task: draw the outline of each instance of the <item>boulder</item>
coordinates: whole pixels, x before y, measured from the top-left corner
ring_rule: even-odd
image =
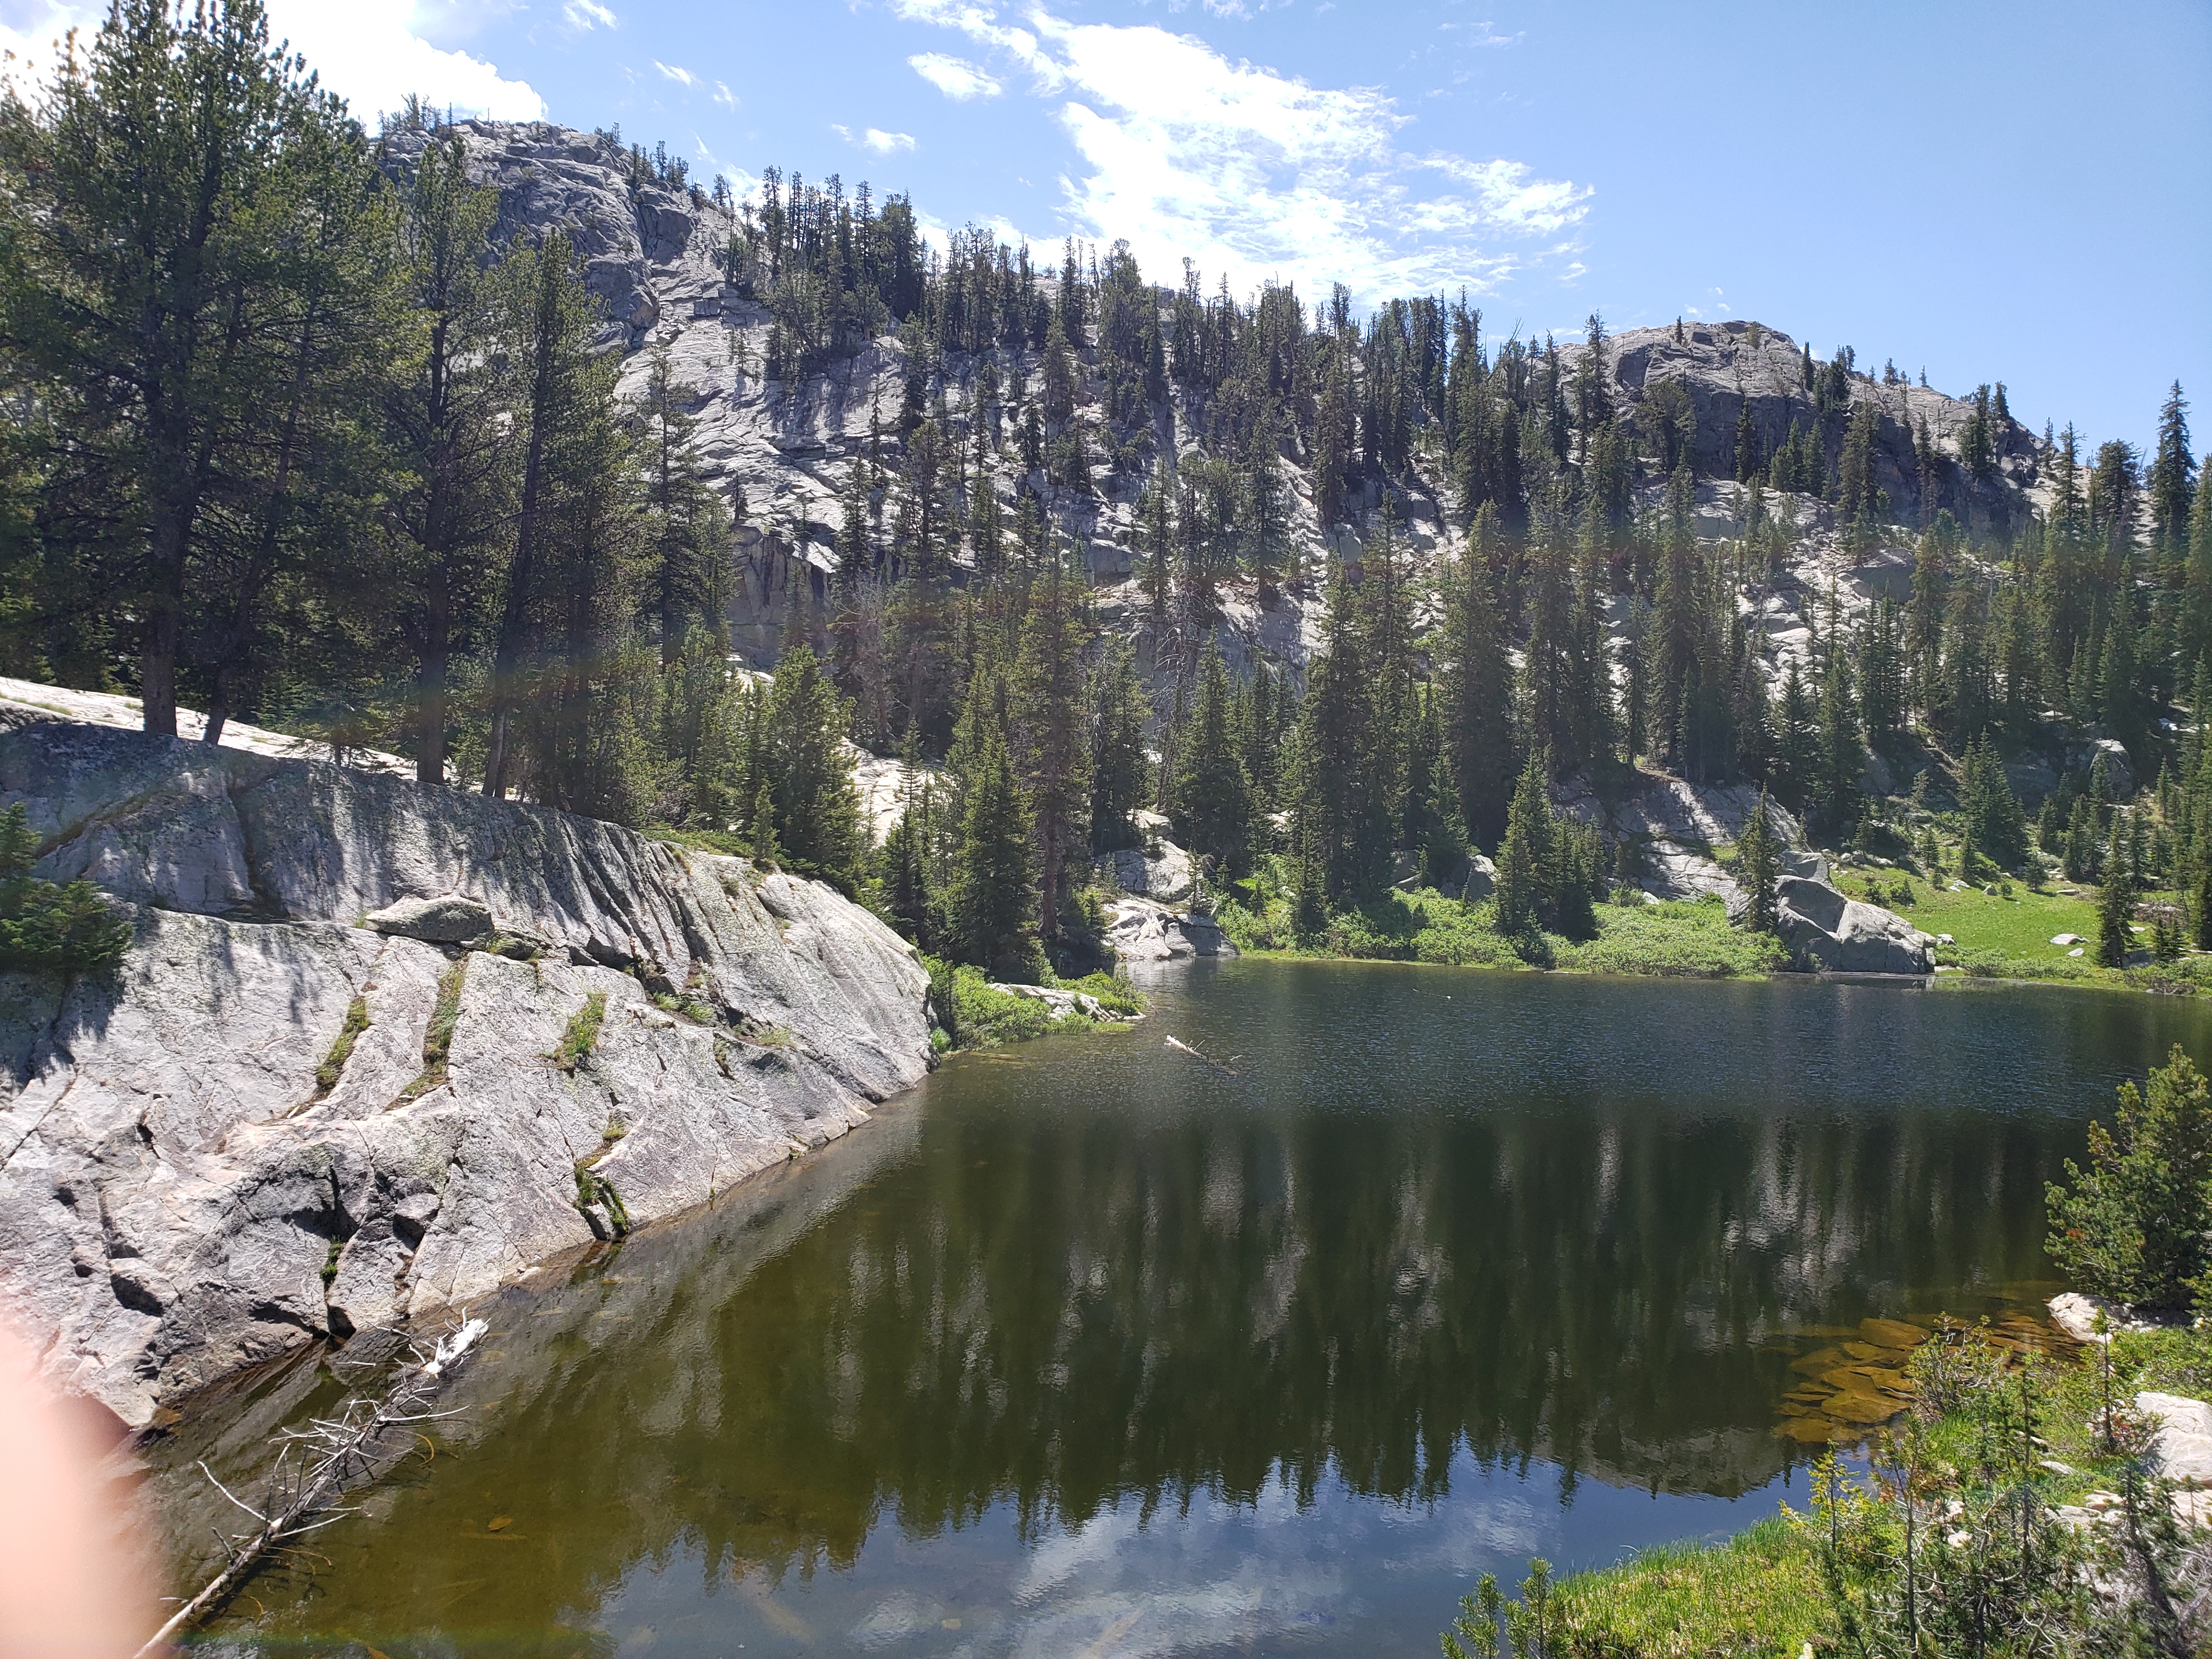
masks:
[[[2113,799],[2124,802],[2132,798],[2140,787],[2139,781],[2125,747],[2116,738],[2102,738],[2094,740],[2092,746],[2091,764],[2101,757],[2106,767]]]
[[[1124,963],[1159,963],[1200,957],[1232,957],[1238,953],[1212,916],[1177,910],[1170,906],[1144,898],[1125,897],[1108,902],[1106,941]]]
[[[404,898],[363,917],[363,926],[382,934],[440,945],[468,945],[486,941],[496,929],[490,909],[480,901],[457,893],[427,898]]]
[[[1478,851],[1470,854],[1464,879],[1457,896],[1470,903],[1478,902],[1491,896],[1495,889],[1496,868],[1492,860]]]
[[[2189,1397],[2154,1392],[2137,1393],[2135,1402],[2138,1414],[2158,1424],[2148,1447],[2148,1460],[2154,1473],[2191,1490],[2212,1487],[2212,1404]]]
[[[135,1427],[187,1392],[316,1339],[425,1316],[480,1297],[605,1231],[576,1206],[575,1167],[588,1158],[639,1224],[678,1213],[866,1121],[869,1109],[927,1072],[927,975],[904,940],[830,888],[569,815],[380,775],[59,720],[23,703],[0,698],[0,806],[23,802],[43,842],[41,875],[94,879],[125,905],[134,942],[111,975],[0,975],[0,1310],[31,1335],[57,1382],[96,1398]],[[556,1061],[565,1032],[594,998],[604,1008],[595,1046],[580,1061]],[[425,1053],[434,1010],[446,999],[454,1015],[442,1063]],[[537,961],[489,952],[495,933]]]
[[[1895,787],[1892,772],[1886,758],[1870,747],[1865,752],[1859,787],[1861,793],[1878,799],[1886,797],[1894,793]]]
[[[1090,994],[1056,987],[1044,987],[1024,982],[990,982],[992,990],[1044,1003],[1049,1018],[1056,1023],[1078,1016],[1101,1023],[1126,1023],[1139,1018],[1141,1015],[1122,1015],[1111,1011]]]
[[[1171,905],[1190,899],[1195,889],[1196,872],[1191,855],[1171,842],[1154,839],[1143,847],[1121,849],[1097,856],[1093,865],[1101,880],[1120,893]]]
[[[1925,975],[1932,969],[1935,940],[1890,911],[1850,899],[1833,886],[1805,878],[1784,875],[1777,883],[1780,936],[1801,967],[1832,972]]]

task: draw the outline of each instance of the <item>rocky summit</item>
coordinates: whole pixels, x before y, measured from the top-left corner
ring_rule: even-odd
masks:
[[[731,609],[738,642],[765,661],[780,649],[794,600],[827,616],[848,483],[864,453],[896,466],[906,450],[899,413],[914,370],[938,384],[951,422],[971,425],[986,416],[975,370],[986,354],[948,349],[917,362],[915,343],[892,329],[798,373],[769,375],[775,312],[755,283],[730,282],[741,219],[703,189],[639,175],[618,137],[544,124],[465,120],[455,126],[473,178],[499,191],[498,244],[531,243],[559,228],[579,250],[586,286],[605,307],[604,346],[623,354],[623,389],[641,394],[657,350],[692,393],[697,453],[706,474],[744,504],[737,537],[741,580]],[[1738,534],[1744,501],[1733,479],[1744,410],[1759,453],[1771,456],[1800,428],[1840,427],[1863,404],[1874,418],[1873,471],[1896,526],[1922,523],[1945,509],[1970,531],[2002,533],[2019,526],[2050,490],[2048,453],[2020,422],[1925,386],[1864,373],[1808,372],[1802,344],[1784,331],[1737,319],[1724,323],[1623,331],[1607,343],[1607,395],[1651,442],[1688,446],[1701,538]],[[1794,537],[1787,571],[1755,606],[1776,678],[1832,600],[1854,620],[1877,594],[1903,592],[1912,559],[1905,532],[1872,549],[1848,549],[1836,508],[1816,496],[1782,493],[1766,503]],[[1103,623],[1142,635],[1133,568],[1143,477],[1117,470],[1096,493],[1060,487],[1042,470],[1023,472],[1008,448],[994,463],[994,487],[1009,512],[1018,494],[1033,492],[1100,586]],[[1260,656],[1303,670],[1320,641],[1318,586],[1293,581],[1273,594],[1226,591],[1216,637],[1234,670]],[[1419,459],[1396,482],[1402,534],[1425,562],[1462,546],[1463,514],[1443,466]],[[1316,512],[1314,455],[1293,434],[1281,455],[1290,534],[1301,568],[1359,545]],[[1073,427],[1094,454],[1120,448],[1101,349],[1079,343]],[[1204,391],[1171,383],[1154,418],[1162,450],[1186,456],[1204,452],[1221,413]],[[386,136],[390,166],[408,171],[433,136],[404,127]],[[1986,468],[1961,467],[1962,442],[1978,417],[1990,435]],[[1351,506],[1364,522],[1386,493],[1371,480]],[[1561,342],[1560,360],[1571,378],[1586,347]]]
[[[125,907],[133,941],[118,969],[81,975],[0,973],[0,1299],[45,1341],[48,1371],[137,1427],[198,1386],[308,1341],[466,1304],[550,1259],[714,1198],[751,1174],[843,1134],[927,1070],[927,976],[907,943],[831,888],[568,815],[359,770],[64,721],[21,702],[0,702],[0,809],[22,803],[42,845],[40,877],[92,879]]]

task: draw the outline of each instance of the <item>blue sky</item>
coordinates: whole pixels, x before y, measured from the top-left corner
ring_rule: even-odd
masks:
[[[393,106],[410,87],[465,106],[622,131],[747,185],[764,165],[906,191],[933,225],[981,221],[1055,246],[1064,234],[1130,238],[1148,274],[1173,282],[1186,254],[1242,290],[1270,274],[1291,278],[1312,298],[1342,279],[1360,295],[1468,289],[1493,331],[1576,331],[1593,307],[1619,327],[1686,316],[1755,318],[1827,351],[1841,343],[1956,392],[2001,378],[2020,416],[2147,443],[2166,385],[2178,376],[2197,404],[2200,452],[2212,437],[2212,4],[2178,0],[2101,7],[1973,0],[1848,4],[1327,3],[1325,0],[852,0],[852,3],[688,3],[686,0],[269,0],[275,21],[359,107]],[[35,42],[90,0],[0,0],[0,44]]]

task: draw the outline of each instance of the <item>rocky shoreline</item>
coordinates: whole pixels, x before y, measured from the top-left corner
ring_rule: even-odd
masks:
[[[40,877],[94,881],[125,907],[136,937],[118,969],[98,976],[0,973],[0,1307],[41,1346],[48,1375],[139,1429],[195,1389],[306,1343],[466,1304],[562,1252],[696,1205],[866,1121],[870,1107],[921,1080],[930,1062],[926,973],[905,940],[830,888],[563,814],[356,769],[70,722],[19,701],[0,701],[0,808],[22,802],[41,841]]]

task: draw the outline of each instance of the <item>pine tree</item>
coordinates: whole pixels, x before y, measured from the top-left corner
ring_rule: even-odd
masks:
[[[2192,501],[2199,489],[2193,478],[2195,469],[2186,417],[2187,405],[2177,380],[2162,407],[2152,463],[2145,483],[2151,514],[2154,550],[2169,562],[2180,563],[2188,551]]]
[[[1150,711],[1130,648],[1125,644],[1113,644],[1094,677],[1090,736],[1091,791],[1090,818],[1092,848],[1103,853],[1134,844],[1135,834],[1131,815],[1143,804],[1149,775],[1144,739]]]
[[[1324,628],[1327,649],[1309,665],[1307,695],[1301,708],[1293,798],[1309,854],[1318,863],[1325,896],[1333,903],[1380,888],[1388,872],[1391,821],[1372,760],[1376,746],[1372,677],[1362,651],[1353,589],[1340,571],[1331,590]]]
[[[1802,810],[1811,797],[1818,772],[1819,736],[1814,705],[1803,678],[1802,659],[1792,654],[1785,669],[1782,696],[1777,713],[1774,756],[1772,768],[1778,790],[1785,802]]]
[[[909,778],[904,791],[905,807],[886,836],[882,853],[882,875],[885,908],[903,932],[926,949],[935,949],[936,939],[929,880],[933,804],[930,783]]]
[[[2026,819],[1993,744],[1985,736],[1970,745],[1965,757],[1958,802],[1966,839],[1979,854],[2003,869],[2017,869],[2027,862],[2028,850]]]
[[[1227,677],[1218,648],[1210,645],[1201,662],[1197,702],[1182,732],[1176,762],[1175,796],[1177,825],[1191,851],[1212,855],[1225,865],[1233,865],[1243,849],[1251,811],[1250,787],[1237,750]]]
[[[523,381],[517,420],[526,434],[504,602],[495,640],[488,700],[491,720],[482,789],[488,796],[502,797],[509,785],[510,727],[518,703],[541,562],[548,556],[548,520],[560,480],[549,471],[548,458],[591,392],[595,307],[579,280],[568,239],[556,229],[534,250],[508,256],[510,329]]]
[[[1847,655],[1838,646],[1832,646],[1823,682],[1819,715],[1818,772],[1812,798],[1830,835],[1841,836],[1858,817],[1859,781],[1866,763]]]
[[[1575,386],[1577,425],[1583,435],[1586,459],[1593,435],[1613,419],[1612,372],[1607,359],[1607,335],[1601,316],[1594,311],[1587,319],[1585,350],[1577,367]]]
[[[413,176],[402,189],[398,227],[401,280],[421,325],[404,333],[378,408],[390,452],[404,464],[383,516],[397,629],[416,665],[410,718],[417,781],[442,784],[452,716],[450,684],[453,653],[470,644],[499,574],[499,526],[507,508],[513,458],[498,354],[501,293],[489,270],[489,235],[499,209],[496,188],[471,184],[458,133],[425,145]]]
[[[2136,892],[2135,878],[2125,860],[2116,852],[2106,862],[2098,908],[2099,920],[2098,962],[2110,968],[2124,968],[2132,943],[2132,925]]]
[[[775,841],[775,797],[769,787],[768,781],[764,776],[753,790],[752,805],[745,813],[745,822],[751,835],[752,861],[764,869],[773,868],[782,854]]]
[[[1015,774],[1003,728],[990,720],[979,738],[958,830],[948,912],[954,945],[966,960],[1002,977],[1031,977],[1036,969],[1038,908],[1032,830],[1027,802]]]
[[[495,770],[538,801],[565,811],[634,825],[644,822],[663,791],[650,739],[654,719],[650,647],[641,650],[635,630],[644,524],[634,424],[617,388],[619,363],[602,354],[568,355],[568,339],[556,339],[557,394],[539,447],[539,487],[534,497],[533,556],[526,580],[519,561],[510,571],[507,621],[514,622],[514,668],[495,690],[495,708],[508,717],[499,768],[487,767],[488,786]],[[563,253],[554,283],[557,313],[577,314],[580,287]]]
[[[1083,659],[1091,623],[1087,590],[1065,559],[1055,557],[1030,592],[1012,690],[1019,716],[1013,726],[1013,749],[1037,840],[1036,878],[1042,934],[1048,939],[1057,937],[1065,865],[1089,840],[1090,754],[1086,740]]]
[[[848,884],[854,881],[866,843],[846,744],[850,711],[811,650],[802,645],[787,651],[779,662],[766,708],[768,755],[778,844],[791,860]]]
[[[1256,426],[1247,469],[1245,495],[1249,505],[1248,538],[1259,601],[1263,606],[1274,599],[1290,550],[1286,495],[1277,469],[1279,453],[1273,428],[1275,417],[1272,407]]]
[[[1739,847],[1738,884],[1747,899],[1743,925],[1753,932],[1770,934],[1778,932],[1778,882],[1780,865],[1779,850],[1772,830],[1767,792],[1762,788],[1754,811],[1747,821]]]
[[[682,649],[684,636],[696,619],[719,630],[720,617],[702,614],[702,601],[714,583],[708,563],[720,557],[723,524],[716,515],[694,446],[697,423],[689,407],[701,399],[698,389],[678,380],[667,347],[655,347],[649,359],[636,410],[645,472],[645,551],[650,565],[662,670],[672,668]]]
[[[2075,799],[2064,838],[2063,868],[2067,879],[2076,881],[2094,880],[2101,862],[2101,835],[2098,825],[2096,806],[2092,796],[2085,795]]]
[[[83,56],[65,55],[49,95],[36,109],[12,97],[0,116],[0,155],[9,175],[9,257],[0,263],[0,302],[15,368],[71,438],[58,496],[86,514],[77,528],[111,589],[127,592],[145,731],[174,736],[179,681],[197,609],[236,604],[237,584],[206,568],[216,544],[234,536],[238,501],[270,498],[264,464],[294,409],[301,280],[320,274],[313,239],[298,239],[291,204],[326,192],[313,168],[366,167],[360,148],[343,140],[344,110],[293,60],[273,53],[259,0],[191,10],[153,0],[118,0]],[[230,630],[250,641],[256,618]]]
[[[1735,437],[1735,475],[1739,483],[1753,486],[1761,479],[1763,465],[1757,428],[1753,419],[1749,398],[1746,395],[1740,403]]]
[[[2199,951],[2212,951],[2212,857],[2201,853],[2193,861],[2190,874],[2189,903],[2187,911],[2191,947]]]
[[[1508,815],[1507,825],[1497,860],[1493,901],[1496,929],[1501,935],[1521,943],[1525,955],[1534,949],[1539,935],[1543,876],[1552,857],[1552,825],[1543,760],[1533,753],[1522,769]]]

